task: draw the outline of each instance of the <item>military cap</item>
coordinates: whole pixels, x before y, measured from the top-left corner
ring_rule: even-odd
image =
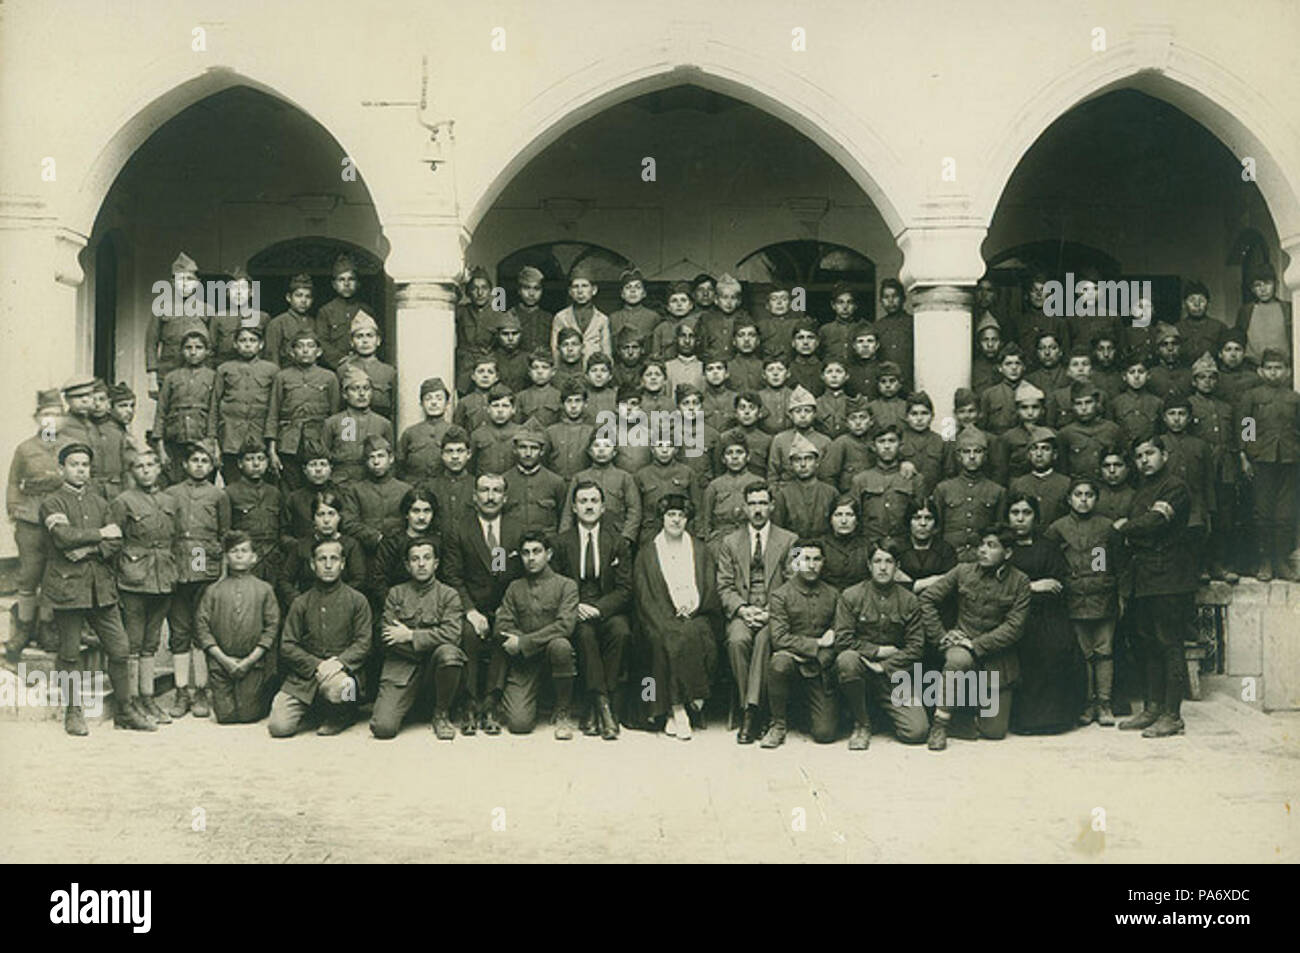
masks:
[[[1267,260],[1253,265],[1250,271],[1250,279],[1252,282],[1257,281],[1276,281],[1276,273],[1272,266]]]
[[[266,449],[264,441],[253,434],[248,434],[240,445],[237,456],[241,458],[246,455],[254,453],[265,453]]]
[[[796,433],[791,442],[788,452],[788,456],[792,459],[797,456],[810,454],[820,457],[820,452],[816,446],[800,433]]]
[[[68,444],[61,448],[58,454],[58,461],[60,465],[63,465],[69,455],[80,452],[86,454],[89,459],[93,460],[94,456],[94,451],[88,444],[81,442],[74,442]]]
[[[793,289],[792,283],[786,280],[778,279],[771,282],[767,294],[782,292],[787,293],[791,293]]]
[[[504,398],[509,398],[513,399],[514,394],[508,385],[498,382],[491,387],[487,395],[487,402],[491,403]]]
[[[432,377],[426,379],[421,383],[418,396],[422,399],[426,394],[438,391],[441,391],[449,396],[448,390],[442,378],[438,377]]]
[[[513,444],[534,443],[544,448],[547,444],[547,435],[536,418],[530,418],[524,426],[513,435],[512,440]]]
[[[513,312],[507,311],[498,318],[496,328],[497,331],[510,330],[521,331],[522,327],[518,318]]]
[[[1170,339],[1181,340],[1181,334],[1177,327],[1171,324],[1161,323],[1156,327],[1155,339],[1157,343]]]
[[[589,264],[583,263],[578,263],[573,268],[570,273],[569,281],[584,280],[595,284],[595,276],[593,268]]]
[[[729,359],[725,353],[720,351],[716,352],[712,351],[701,352],[698,356],[702,368],[706,368],[710,364],[716,363],[729,364]]]
[[[1190,410],[1190,394],[1186,391],[1179,388],[1173,388],[1163,395],[1163,410],[1168,410],[1177,407],[1185,408]]]
[[[639,333],[632,326],[628,325],[621,328],[616,337],[616,346],[621,347],[630,343],[641,343],[642,339]]]
[[[787,402],[787,409],[793,409],[800,406],[816,406],[816,399],[813,394],[801,385],[797,385],[791,392]]]
[[[106,395],[109,393],[109,388],[106,382],[101,378],[95,377],[92,383],[92,393],[102,393]]]
[[[354,274],[357,272],[357,267],[353,259],[345,253],[338,256],[333,263],[332,274],[336,278],[343,274],[350,272]]]
[[[74,375],[65,382],[62,388],[62,392],[65,397],[74,397],[81,396],[94,392],[95,377],[88,375]]]
[[[644,281],[643,275],[637,267],[630,267],[623,270],[620,274],[619,280],[620,288],[633,281]]]
[[[707,283],[714,284],[715,280],[712,276],[706,273],[699,273],[694,278],[691,283],[693,287],[697,287],[702,284]]]
[[[1231,342],[1245,345],[1245,332],[1240,328],[1233,326],[1221,332],[1220,345]]]
[[[668,287],[668,295],[683,294],[690,295],[692,290],[691,286],[688,282],[682,281],[675,281]]]
[[[1100,387],[1090,379],[1089,381],[1076,381],[1071,384],[1070,389],[1070,399],[1073,400],[1091,396],[1097,398],[1100,394]]]
[[[1186,283],[1184,287],[1183,294],[1184,299],[1193,295],[1200,295],[1209,299],[1211,294],[1208,289],[1202,282],[1195,280],[1191,280]]]
[[[44,412],[51,412],[62,413],[63,405],[60,393],[57,389],[38,390],[36,397],[36,414],[40,415]]]
[[[207,329],[201,326],[195,326],[185,332],[182,338],[182,344],[186,341],[192,338],[201,338],[205,343],[209,343],[210,337]]]
[[[183,453],[183,459],[188,459],[195,451],[200,451],[207,455],[213,463],[220,459],[220,452],[215,440],[211,438],[202,438],[202,439],[191,441],[186,444]]]
[[[517,280],[520,284],[527,283],[541,284],[544,278],[542,271],[534,266],[526,265],[518,273]]]
[[[288,289],[291,292],[299,289],[314,290],[314,288],[311,276],[305,273],[298,273],[290,278]]]
[[[323,444],[314,438],[303,441],[300,445],[298,455],[299,459],[304,463],[314,460],[324,459],[329,460],[330,454]]]
[[[1029,438],[1029,445],[1042,442],[1047,442],[1056,445],[1057,441],[1057,434],[1050,428],[1038,425],[1034,425],[1028,428]]]
[[[901,368],[896,362],[890,361],[884,361],[879,365],[878,372],[878,378],[888,376],[892,376],[896,378],[901,378]]]
[[[1022,380],[1014,392],[1014,401],[1018,403],[1045,399],[1045,393],[1033,384],[1026,380]]]
[[[560,329],[556,336],[557,340],[557,344],[569,339],[574,338],[582,340],[582,333],[576,328],[567,326]]]
[[[729,447],[735,445],[743,447],[748,453],[748,440],[743,430],[739,428],[734,428],[727,431],[719,438],[718,445],[720,449],[725,451]]]
[[[349,333],[354,334],[360,330],[369,329],[379,334],[379,327],[377,322],[373,315],[364,310],[360,310],[352,319],[350,325]]]
[[[259,339],[264,339],[265,334],[264,329],[258,322],[258,318],[255,314],[247,318],[241,319],[240,325],[236,329],[235,335],[236,339],[240,333],[249,332],[253,334]]]
[[[616,399],[619,403],[623,403],[633,399],[639,400],[641,396],[641,391],[639,385],[631,382],[622,384],[617,388]]]
[[[173,262],[171,266],[171,271],[173,275],[197,275],[197,264],[192,258],[182,251]]]
[[[843,294],[847,294],[854,295],[854,291],[848,282],[842,281],[838,281],[833,284],[831,291],[831,295],[832,301],[836,298]]]
[[[999,323],[991,313],[986,312],[977,323],[976,330],[977,335],[987,328],[993,328],[999,331],[999,335],[1001,330]]]
[[[741,285],[739,281],[728,273],[725,273],[717,279],[716,288],[720,290],[727,288],[737,291],[741,291]]]
[[[891,433],[901,439],[902,434],[901,429],[897,423],[892,421],[878,423],[872,428],[871,437],[873,441],[881,436]]]
[[[115,403],[130,400],[134,400],[136,396],[132,389],[125,382],[118,382],[111,386],[108,391],[110,402]]]
[[[349,364],[342,371],[340,375],[342,388],[346,388],[358,383],[371,383],[370,377],[364,369],[354,364]]]
[[[955,443],[958,450],[972,448],[987,449],[988,445],[987,434],[975,427],[966,427],[957,434]]]
[[[1191,364],[1191,371],[1194,376],[1200,374],[1208,373],[1218,375],[1218,370],[1217,363],[1208,351],[1204,353]]]
[[[689,382],[683,382],[676,385],[674,392],[674,402],[680,404],[682,400],[689,396],[702,396],[701,389],[694,384]]]
[[[480,278],[491,284],[491,279],[486,269],[481,266],[476,266],[471,269],[467,282],[467,285]]]
[[[366,437],[363,443],[363,451],[366,456],[374,452],[381,450],[386,450],[391,452],[392,448],[391,442],[385,436],[378,434],[371,434]]]
[[[810,332],[820,337],[820,326],[816,319],[809,317],[803,317],[796,322],[793,329],[794,334],[802,332]]]
[[[870,336],[878,338],[879,334],[877,329],[871,324],[867,322],[862,322],[855,326],[853,333],[853,339],[856,340],[861,337]]]
[[[1284,365],[1290,365],[1287,356],[1281,349],[1273,348],[1265,348],[1261,354],[1260,361],[1261,366],[1266,363],[1275,362],[1281,363]]]
[[[318,336],[316,332],[310,328],[302,328],[295,333],[291,341],[291,345],[303,340],[310,340],[314,343],[319,344]]]
[[[869,398],[864,394],[860,394],[849,397],[845,399],[845,411],[846,415],[858,412],[869,412]]]

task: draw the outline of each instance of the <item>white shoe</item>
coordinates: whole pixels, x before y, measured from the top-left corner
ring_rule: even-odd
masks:
[[[664,732],[667,736],[674,737],[676,734],[676,717],[674,713],[670,712],[666,720],[664,728]]]
[[[689,717],[684,708],[679,708],[674,715],[674,719],[676,723],[676,729],[675,734],[678,739],[684,741],[689,741],[692,736],[692,732]]]

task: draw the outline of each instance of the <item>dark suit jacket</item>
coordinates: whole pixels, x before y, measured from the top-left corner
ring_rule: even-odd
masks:
[[[604,619],[627,612],[631,602],[632,561],[627,540],[602,520],[596,537],[596,557],[599,569],[599,598],[594,604]],[[557,538],[552,565],[556,572],[578,582],[581,594],[579,575],[581,563],[581,546],[579,529],[576,523]]]
[[[518,555],[520,528],[506,516],[501,517],[500,547],[504,550],[505,562],[503,571],[499,559],[494,572],[493,557],[484,539],[476,511],[463,516],[454,524],[445,540],[445,552],[442,563],[442,576],[445,582],[459,593],[463,612],[476,610],[486,615],[494,614],[501,602],[508,584],[520,575],[520,564]]]
[[[750,546],[750,530],[749,524],[727,535],[719,548],[717,584],[725,618],[729,619],[735,616],[740,607],[749,603],[751,592],[750,565],[752,554]],[[797,540],[796,534],[770,523],[767,546],[763,553],[765,569],[766,593],[768,597],[788,580],[789,549]]]

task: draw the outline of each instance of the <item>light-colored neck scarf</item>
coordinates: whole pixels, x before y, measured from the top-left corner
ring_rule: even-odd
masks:
[[[696,581],[696,570],[693,546],[689,538],[684,534],[675,542],[669,539],[665,531],[660,531],[655,538],[654,542],[661,569],[667,586],[670,598],[678,615],[691,615],[700,607],[700,597]]]

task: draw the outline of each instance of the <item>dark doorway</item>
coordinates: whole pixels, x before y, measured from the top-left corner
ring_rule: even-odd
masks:
[[[111,384],[115,379],[118,271],[119,262],[115,236],[111,232],[99,242],[95,256],[94,349],[94,375]]]

